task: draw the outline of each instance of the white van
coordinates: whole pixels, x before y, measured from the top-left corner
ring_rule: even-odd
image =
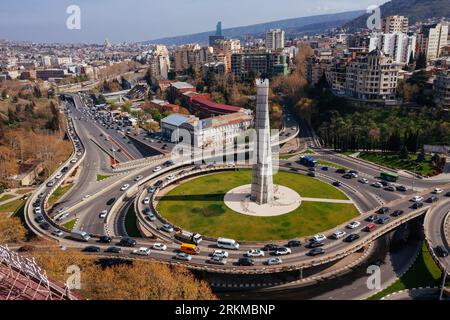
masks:
[[[239,244],[236,240],[223,238],[219,238],[218,240],[217,238],[217,247],[220,248],[234,250],[238,250],[239,248]]]

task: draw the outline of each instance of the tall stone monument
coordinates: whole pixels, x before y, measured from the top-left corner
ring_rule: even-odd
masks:
[[[253,166],[251,193],[251,200],[255,202],[259,205],[263,205],[272,203],[274,199],[273,174],[272,161],[271,139],[270,132],[269,109],[268,99],[269,89],[269,79],[256,79],[257,91],[257,101],[255,125],[256,133],[256,162]]]

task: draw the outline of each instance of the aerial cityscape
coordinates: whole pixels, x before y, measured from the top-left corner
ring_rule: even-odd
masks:
[[[175,303],[169,313],[173,316],[197,316],[272,315],[281,309],[274,300],[450,300],[450,0],[337,1],[280,1],[278,9],[258,8],[266,0],[229,1],[228,7],[201,0],[151,4],[142,0],[127,13],[128,3],[119,1],[39,2],[24,0],[30,10],[22,10],[11,0],[4,1],[0,21],[0,300],[169,300]],[[141,14],[147,10],[150,18],[144,22]],[[46,10],[49,19],[37,17]],[[207,306],[219,300],[216,310]],[[196,301],[196,307],[182,301]]]

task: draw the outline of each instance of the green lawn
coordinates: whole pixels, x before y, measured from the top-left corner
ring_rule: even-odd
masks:
[[[106,179],[110,177],[109,175],[103,175],[97,174],[97,181],[101,181]]]
[[[410,154],[407,159],[402,159],[399,154],[388,153],[366,152],[361,152],[359,158],[381,165],[397,170],[407,170],[412,171],[425,176],[432,174],[435,170],[430,160],[429,156],[426,157],[426,161],[422,163],[417,162],[417,155],[413,154]]]
[[[373,296],[368,299],[371,300],[379,300],[385,296],[402,290],[420,287],[433,286],[439,286],[441,281],[441,272],[433,260],[424,242],[421,251],[416,261],[410,270],[403,276],[389,287]]]
[[[10,199],[14,198],[14,195],[7,194],[0,197],[0,203]]]
[[[312,202],[303,202],[299,208],[289,214],[273,217],[253,217],[237,213],[231,210],[224,204],[223,199],[226,192],[238,186],[251,183],[251,170],[221,173],[201,177],[183,184],[172,190],[158,202],[158,211],[168,220],[184,229],[197,232],[212,237],[228,237],[239,240],[255,241],[288,239],[307,236],[320,232],[328,230],[357,216],[358,213],[354,205]],[[293,189],[304,197],[339,199],[348,199],[345,195],[332,186],[307,176],[284,172],[279,172],[274,178],[274,182]]]
[[[63,195],[69,191],[73,184],[72,183],[70,184],[66,184],[68,185],[58,187],[54,192],[49,198],[48,203],[51,207],[52,206],[60,200]]]
[[[137,219],[133,204],[131,205],[128,210],[125,220],[125,227],[127,234],[131,237],[137,237],[135,238],[141,237],[141,235],[137,227]]]
[[[0,207],[0,212],[6,212],[10,213],[14,212],[23,204],[25,200],[19,199],[18,199],[2,205]]]
[[[67,228],[65,229],[72,231],[77,221],[77,219],[72,219],[74,220],[71,220],[62,225],[62,227]]]

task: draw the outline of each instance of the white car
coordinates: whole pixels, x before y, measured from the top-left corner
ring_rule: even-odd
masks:
[[[215,256],[223,258],[228,258],[229,254],[227,251],[223,250],[214,250],[212,254],[212,256]]]
[[[250,250],[246,252],[246,256],[249,257],[264,257],[265,255],[263,251],[258,249],[252,249],[254,250]]]
[[[162,167],[158,166],[159,167],[155,167],[153,170],[153,172],[158,172],[162,170]]]
[[[379,182],[375,182],[371,185],[374,187],[377,188],[381,188],[384,186]]]
[[[326,240],[327,238],[326,236],[321,234],[319,234],[315,235],[312,239],[313,241],[318,242],[322,242]]]
[[[135,180],[136,182],[141,180],[144,178],[142,177],[144,176],[140,175],[136,177]]]
[[[63,214],[55,220],[59,221],[57,222],[59,222],[63,220],[69,216],[71,214],[67,212]]]
[[[170,224],[165,224],[161,227],[161,231],[162,230],[169,233],[174,231],[173,225],[172,227]]]
[[[91,195],[89,194],[85,195],[82,199],[83,201],[88,199],[88,197],[89,199]]]
[[[62,176],[61,172],[60,174],[59,172],[55,177],[55,179],[60,179]]]
[[[132,251],[132,253],[137,255],[146,256],[150,255],[151,252],[149,248],[143,247],[140,248]]]
[[[79,160],[77,158],[73,158],[70,162],[73,163],[75,163]]]
[[[185,261],[190,261],[192,260],[192,256],[188,254],[181,252],[182,253],[178,253],[175,257],[175,259]]]
[[[413,202],[420,203],[418,202],[423,202],[424,198],[421,196],[416,196],[412,198],[411,201]]]
[[[149,197],[145,197],[143,200],[143,204],[147,204],[146,205],[150,204],[150,198]]]
[[[337,240],[338,239],[343,238],[346,234],[346,232],[338,230],[339,231],[334,232],[332,236],[333,238]]]
[[[165,244],[159,243],[155,243],[152,248],[155,250],[162,251],[163,251],[167,250],[167,246]]]
[[[273,258],[271,258],[266,261],[266,265],[277,265],[282,264],[282,259],[277,257]]]
[[[224,258],[217,256],[212,256],[208,261],[208,263],[218,265],[225,265],[227,264],[227,260],[228,259]]]
[[[226,164],[228,165],[226,166],[231,167],[235,167],[236,166],[234,162],[231,162]]]
[[[354,221],[350,223],[347,226],[347,228],[351,229],[355,229],[359,227],[362,224],[358,221]]]
[[[41,208],[39,207],[38,207],[34,209],[34,213],[37,214],[41,214],[42,212]]]
[[[359,180],[360,183],[365,184],[369,184],[369,180],[365,178],[363,178]]]
[[[175,179],[175,176],[173,175],[169,175],[167,178],[168,181],[171,181]]]
[[[108,213],[108,211],[106,210],[105,210],[101,211],[101,213],[99,214],[99,218],[103,219],[106,218],[106,217]]]
[[[280,248],[275,251],[274,254],[278,256],[288,255],[292,253],[291,249],[286,247],[282,247],[284,248]]]
[[[444,190],[440,188],[436,188],[434,191],[435,194],[440,194],[444,192]]]
[[[127,190],[130,186],[129,184],[126,184],[122,186],[120,190],[123,191]]]

